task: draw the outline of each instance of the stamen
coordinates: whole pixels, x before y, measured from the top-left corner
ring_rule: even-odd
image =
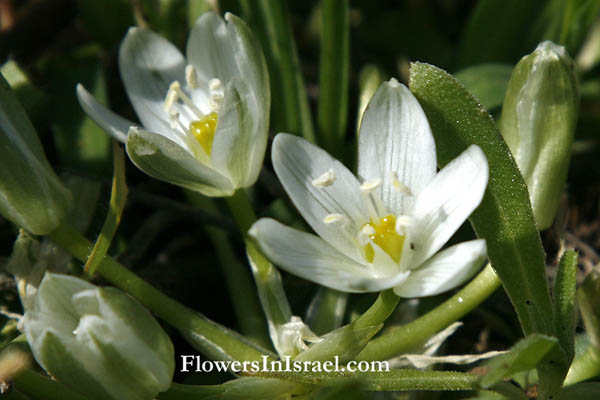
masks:
[[[333,213],[335,214],[330,214],[326,216],[323,220],[324,223],[327,224],[332,224],[338,222],[339,222],[345,219],[344,215]]]
[[[377,178],[369,181],[365,181],[361,186],[361,191],[366,194],[369,194],[374,190],[380,186],[382,182],[380,178]]]
[[[409,187],[403,184],[399,179],[397,172],[393,171],[392,174],[392,185],[394,188],[396,190],[407,196],[413,196],[412,192]]]
[[[194,66],[192,65],[187,65],[185,69],[185,76],[187,85],[192,89],[195,89],[199,87],[197,77],[196,70]]]
[[[210,95],[209,100],[209,108],[214,112],[218,112],[220,108],[221,103],[224,98],[224,95],[221,82],[219,78],[213,78],[208,82]]]
[[[333,169],[329,169],[329,170],[311,182],[313,186],[318,187],[324,187],[329,186],[335,182],[336,176],[335,172]]]
[[[395,230],[397,234],[402,235],[402,236],[406,234],[405,229],[407,227],[411,225],[412,221],[411,217],[409,216],[404,215],[400,215],[396,217]]]
[[[200,119],[205,116],[201,111],[192,101],[181,89],[181,87],[178,81],[174,81],[170,86],[169,91],[173,91],[176,92],[178,98],[182,100],[196,115]]]
[[[165,98],[164,105],[163,103],[163,108],[165,112],[169,112],[176,101],[178,96],[176,91],[169,89]]]
[[[361,246],[365,246],[369,245],[370,239],[376,232],[372,225],[368,223],[363,226],[359,232],[360,233],[356,236],[358,241]]]
[[[211,93],[221,89],[222,85],[221,81],[217,78],[212,78],[214,79],[210,79],[208,83],[209,87],[209,90]]]

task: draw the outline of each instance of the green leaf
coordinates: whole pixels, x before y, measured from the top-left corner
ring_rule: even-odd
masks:
[[[425,371],[410,369],[394,369],[386,370],[384,361],[375,361],[371,364],[362,364],[362,368],[369,367],[375,372],[351,372],[347,370],[343,371],[325,373],[320,370],[323,364],[308,364],[310,371],[300,372],[260,372],[261,376],[278,378],[284,380],[302,384],[325,386],[337,386],[354,382],[361,382],[365,390],[372,391],[396,391],[419,390],[472,390],[476,388],[479,376],[467,373],[440,371]],[[352,369],[357,369],[359,365],[353,365]]]
[[[158,399],[163,400],[218,400],[254,400],[271,399],[275,400],[282,399],[289,399],[290,393],[300,391],[300,386],[296,384],[275,379],[270,379],[245,377],[226,382],[220,385],[198,386],[177,384],[173,383],[170,389],[163,393],[159,394]]]
[[[574,337],[577,320],[577,309],[575,303],[577,263],[578,257],[577,253],[573,250],[568,250],[562,256],[559,262],[557,274],[554,289],[554,314],[557,336],[561,345],[567,356],[568,364],[573,360],[574,352]]]
[[[276,132],[283,131],[299,135],[314,143],[315,137],[309,105],[292,30],[288,20],[287,2],[281,1],[258,0],[256,1],[240,0],[244,18],[258,36],[264,52],[269,71],[271,87],[271,98],[280,100],[273,102],[271,117],[272,130]]]
[[[487,64],[482,64],[463,69],[455,74],[455,78],[472,94],[478,99],[483,107],[487,110],[492,110],[502,105],[513,67],[507,64],[502,64],[491,63]]]
[[[533,334],[521,340],[506,354],[494,358],[487,363],[488,372],[480,379],[480,385],[484,388],[489,388],[516,373],[529,370],[537,367],[551,351],[559,347],[557,338],[537,334]]]
[[[321,34],[320,71],[320,85],[318,109],[318,121],[319,141],[327,151],[338,156],[343,146],[346,132],[348,99],[350,33],[349,32],[349,0],[322,0],[321,5]]]
[[[413,63],[410,72],[410,88],[420,102],[428,118],[436,141],[439,166],[442,167],[473,143],[481,147],[488,159],[490,178],[482,203],[470,218],[477,235],[487,241],[488,255],[514,306],[525,334],[536,333],[552,334],[554,330],[551,317],[552,309],[545,273],[545,257],[539,234],[536,228],[526,185],[492,118],[467,91],[461,84],[443,70],[427,64]]]

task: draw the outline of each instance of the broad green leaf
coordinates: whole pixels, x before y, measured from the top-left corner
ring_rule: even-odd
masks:
[[[554,295],[554,313],[556,333],[561,346],[565,352],[569,363],[573,360],[574,352],[574,337],[577,320],[577,310],[575,302],[576,280],[578,254],[573,250],[568,250],[562,256],[559,262],[557,274],[553,293]]]
[[[461,84],[443,70],[427,64],[415,63],[411,67],[410,88],[420,102],[429,120],[436,142],[438,163],[441,168],[473,143],[480,146],[488,159],[490,178],[482,203],[472,215],[470,220],[478,236],[486,239],[489,257],[516,310],[525,334],[536,333],[552,334],[554,330],[551,317],[552,309],[545,273],[545,256],[534,220],[526,185],[515,163],[492,118],[467,91]]]
[[[0,73],[4,76],[17,98],[24,108],[26,112],[31,118],[35,122],[42,112],[42,107],[47,100],[42,92],[31,82],[29,78],[16,61],[11,60],[4,63],[0,69]]]
[[[506,354],[494,358],[487,363],[488,372],[480,379],[480,385],[484,388],[489,388],[507,378],[511,375],[515,373],[532,369],[537,367],[544,359],[552,351],[559,347],[558,339],[543,335],[535,334],[527,337],[521,340]]]
[[[466,68],[456,73],[455,78],[472,94],[478,99],[483,107],[487,110],[492,110],[502,105],[513,67],[507,64],[490,63],[488,64],[482,64]]]

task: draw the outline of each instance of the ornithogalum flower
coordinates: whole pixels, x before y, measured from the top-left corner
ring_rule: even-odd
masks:
[[[251,186],[257,179],[266,149],[270,100],[270,92],[266,64],[259,44],[243,21],[230,13],[225,15],[225,20],[211,12],[200,16],[191,32],[187,45],[187,60],[174,45],[154,32],[139,28],[131,28],[122,43],[119,55],[120,72],[127,93],[142,124],[142,128],[108,110],[98,102],[79,84],[77,91],[80,103],[89,116],[115,138],[125,143],[129,157],[141,170],[158,179],[188,188],[209,196],[229,196],[238,188]]]
[[[435,143],[426,118],[418,102],[406,87],[393,79],[381,85],[368,106],[362,120],[359,137],[358,180],[346,167],[323,150],[298,137],[281,133],[274,139],[272,156],[275,172],[294,204],[318,236],[287,227],[272,219],[260,219],[249,231],[272,262],[291,273],[331,288],[348,292],[369,292],[393,288],[397,295],[405,297],[429,296],[453,288],[468,279],[482,263],[486,252],[485,240],[475,240],[455,245],[437,253],[453,234],[480,203],[488,180],[487,159],[479,147],[471,146],[437,173]]]
[[[107,400],[146,400],[155,398],[160,391],[166,391],[170,386],[174,371],[174,349],[170,339],[152,316],[142,305],[125,293],[115,288],[100,288],[78,278],[60,274],[46,273],[34,297],[25,303],[25,313],[23,324],[27,340],[35,358],[44,369],[59,381],[90,399]]]

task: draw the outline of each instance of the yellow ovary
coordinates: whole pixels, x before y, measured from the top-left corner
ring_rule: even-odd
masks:
[[[199,120],[193,121],[190,124],[189,129],[190,131],[198,141],[206,153],[206,154],[210,156],[217,123],[218,118],[217,113],[212,112]]]
[[[382,218],[377,222],[372,221],[362,228],[371,227],[376,232],[368,237],[389,255],[395,262],[399,262],[401,257],[405,238],[405,236],[398,234],[396,230],[396,218],[393,214]],[[365,256],[368,262],[373,262],[374,256],[374,251],[372,246],[370,243],[364,246]]]

